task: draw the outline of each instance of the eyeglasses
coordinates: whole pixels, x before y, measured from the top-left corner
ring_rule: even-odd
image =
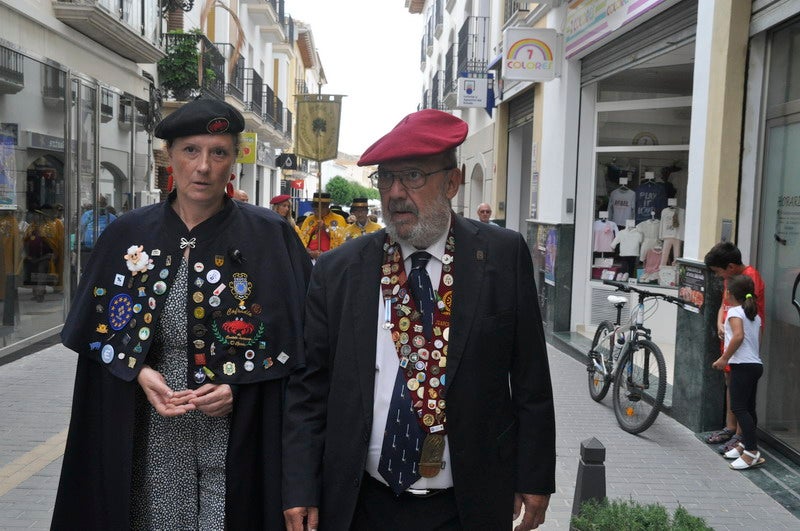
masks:
[[[378,170],[374,172],[369,176],[374,186],[383,191],[387,190],[391,188],[395,180],[399,180],[402,185],[407,189],[419,189],[425,185],[428,177],[437,173],[454,169],[453,167],[448,167],[425,173],[418,169],[412,169],[397,171]]]

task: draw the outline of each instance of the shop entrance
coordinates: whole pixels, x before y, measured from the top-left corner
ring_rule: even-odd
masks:
[[[800,235],[800,182],[796,175],[796,168],[800,167],[800,112],[791,115],[778,117],[768,121],[765,143],[762,203],[762,223],[759,237],[758,266],[766,285],[766,326],[762,344],[761,355],[765,365],[765,372],[759,387],[759,427],[796,452],[800,452],[800,390],[791,375],[796,374],[798,365],[796,345],[800,344]]]

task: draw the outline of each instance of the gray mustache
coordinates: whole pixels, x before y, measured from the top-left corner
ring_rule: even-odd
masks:
[[[415,215],[418,215],[418,211],[416,207],[413,203],[402,201],[390,201],[388,206],[388,210],[392,213],[400,211],[409,212]]]

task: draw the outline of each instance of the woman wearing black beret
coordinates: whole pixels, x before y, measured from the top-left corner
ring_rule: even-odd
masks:
[[[158,124],[154,135],[165,140],[174,187],[165,202],[135,210],[111,223],[97,241],[62,332],[63,344],[79,353],[71,422],[52,525],[56,529],[277,529],[283,526],[281,477],[282,457],[283,388],[289,375],[304,364],[302,310],[311,264],[291,225],[270,210],[231,200],[226,192],[245,120],[235,108],[219,100],[197,99],[181,107]]]

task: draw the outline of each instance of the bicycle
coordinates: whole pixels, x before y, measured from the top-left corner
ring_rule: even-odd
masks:
[[[605,320],[598,325],[589,351],[587,364],[589,392],[592,399],[599,403],[605,397],[613,382],[613,408],[620,427],[628,433],[637,434],[643,432],[653,424],[663,405],[667,385],[666,364],[660,348],[652,341],[650,329],[644,327],[644,302],[649,299],[661,299],[682,307],[686,302],[673,296],[648,291],[620,282],[604,279],[603,284],[614,286],[618,291],[638,293],[638,304],[631,324],[621,325],[621,310],[629,298],[617,295],[609,295],[608,299],[617,309],[616,323]]]

